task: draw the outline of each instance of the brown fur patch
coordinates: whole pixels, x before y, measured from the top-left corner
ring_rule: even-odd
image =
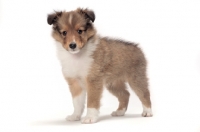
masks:
[[[126,90],[125,82],[124,82],[120,80],[116,80],[116,81],[111,82],[113,83],[108,83],[106,86],[109,92],[110,92],[115,96],[118,98],[119,104],[117,111],[118,110],[128,109],[127,108],[129,100],[130,93]]]
[[[67,80],[70,90],[71,93],[73,98],[79,95],[80,95],[81,91],[82,93],[82,88],[81,88],[78,80],[77,79],[67,78],[65,79]]]
[[[99,109],[100,105],[100,101],[102,92],[103,90],[103,85],[102,80],[97,80],[94,78],[88,77],[87,80],[87,97],[88,95],[87,106],[89,108],[94,108]]]

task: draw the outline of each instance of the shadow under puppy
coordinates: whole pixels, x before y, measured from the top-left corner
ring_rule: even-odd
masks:
[[[112,116],[123,116],[126,112],[129,100],[129,94],[124,83],[127,82],[137,95],[142,103],[143,107],[143,111],[142,116],[147,117],[152,116],[150,96],[150,93],[148,89],[148,81],[146,73],[146,60],[144,55],[140,48],[136,44],[132,43],[100,36],[96,34],[96,30],[93,25],[95,19],[95,15],[93,11],[86,9],[78,9],[68,12],[65,11],[61,12],[57,12],[48,15],[47,21],[49,25],[53,25],[52,36],[56,41],[56,44],[58,57],[62,66],[62,71],[65,78],[68,83],[73,99],[74,110],[73,114],[67,117],[67,120],[72,121],[80,120],[82,114],[84,109],[85,99],[87,94],[87,115],[82,119],[82,123],[93,123],[97,122],[99,113],[101,94],[102,96],[103,86],[105,86],[112,94],[118,98],[119,104],[118,109],[112,112]]]

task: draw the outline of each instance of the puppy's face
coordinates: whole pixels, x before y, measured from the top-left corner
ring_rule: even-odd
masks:
[[[52,25],[53,23],[53,30],[52,35],[55,40],[61,43],[64,48],[71,53],[74,54],[78,53],[87,43],[88,40],[95,35],[96,31],[93,26],[92,21],[93,23],[95,19],[95,15],[94,12],[87,9],[82,9],[78,8],[77,10],[69,12],[56,12],[52,14],[48,15],[47,21],[49,25]]]

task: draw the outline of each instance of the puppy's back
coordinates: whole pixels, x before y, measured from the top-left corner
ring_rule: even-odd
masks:
[[[128,42],[121,40],[114,39],[105,37],[100,39],[101,41],[93,55],[95,63],[100,67],[102,72],[110,74],[109,73],[115,74],[113,75],[117,76],[121,76],[125,74],[129,74],[133,72],[138,69],[142,69],[145,70],[146,68],[146,60],[144,55],[142,51],[138,46],[138,45],[134,43]]]

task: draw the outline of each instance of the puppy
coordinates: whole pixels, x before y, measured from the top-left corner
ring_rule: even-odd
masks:
[[[143,111],[142,116],[147,117],[152,116],[150,93],[148,89],[148,81],[146,73],[146,60],[144,55],[140,48],[134,43],[98,36],[96,30],[93,24],[95,20],[95,13],[91,10],[78,8],[78,9],[68,12],[65,11],[61,12],[56,12],[48,15],[47,20],[48,24],[53,26],[52,37],[55,39],[58,53],[58,57],[62,66],[62,72],[69,85],[70,90],[73,100],[74,111],[72,115],[68,116],[66,120],[73,121],[81,120],[80,119],[84,109],[85,99],[87,94],[87,115],[82,119],[82,123],[93,123],[97,122],[99,113],[100,101],[104,85],[108,90],[108,91],[118,98],[119,104],[118,109],[112,112],[111,116],[123,116],[126,112],[129,100],[129,93],[126,88],[125,82],[128,82],[130,86],[139,98],[143,106]]]

